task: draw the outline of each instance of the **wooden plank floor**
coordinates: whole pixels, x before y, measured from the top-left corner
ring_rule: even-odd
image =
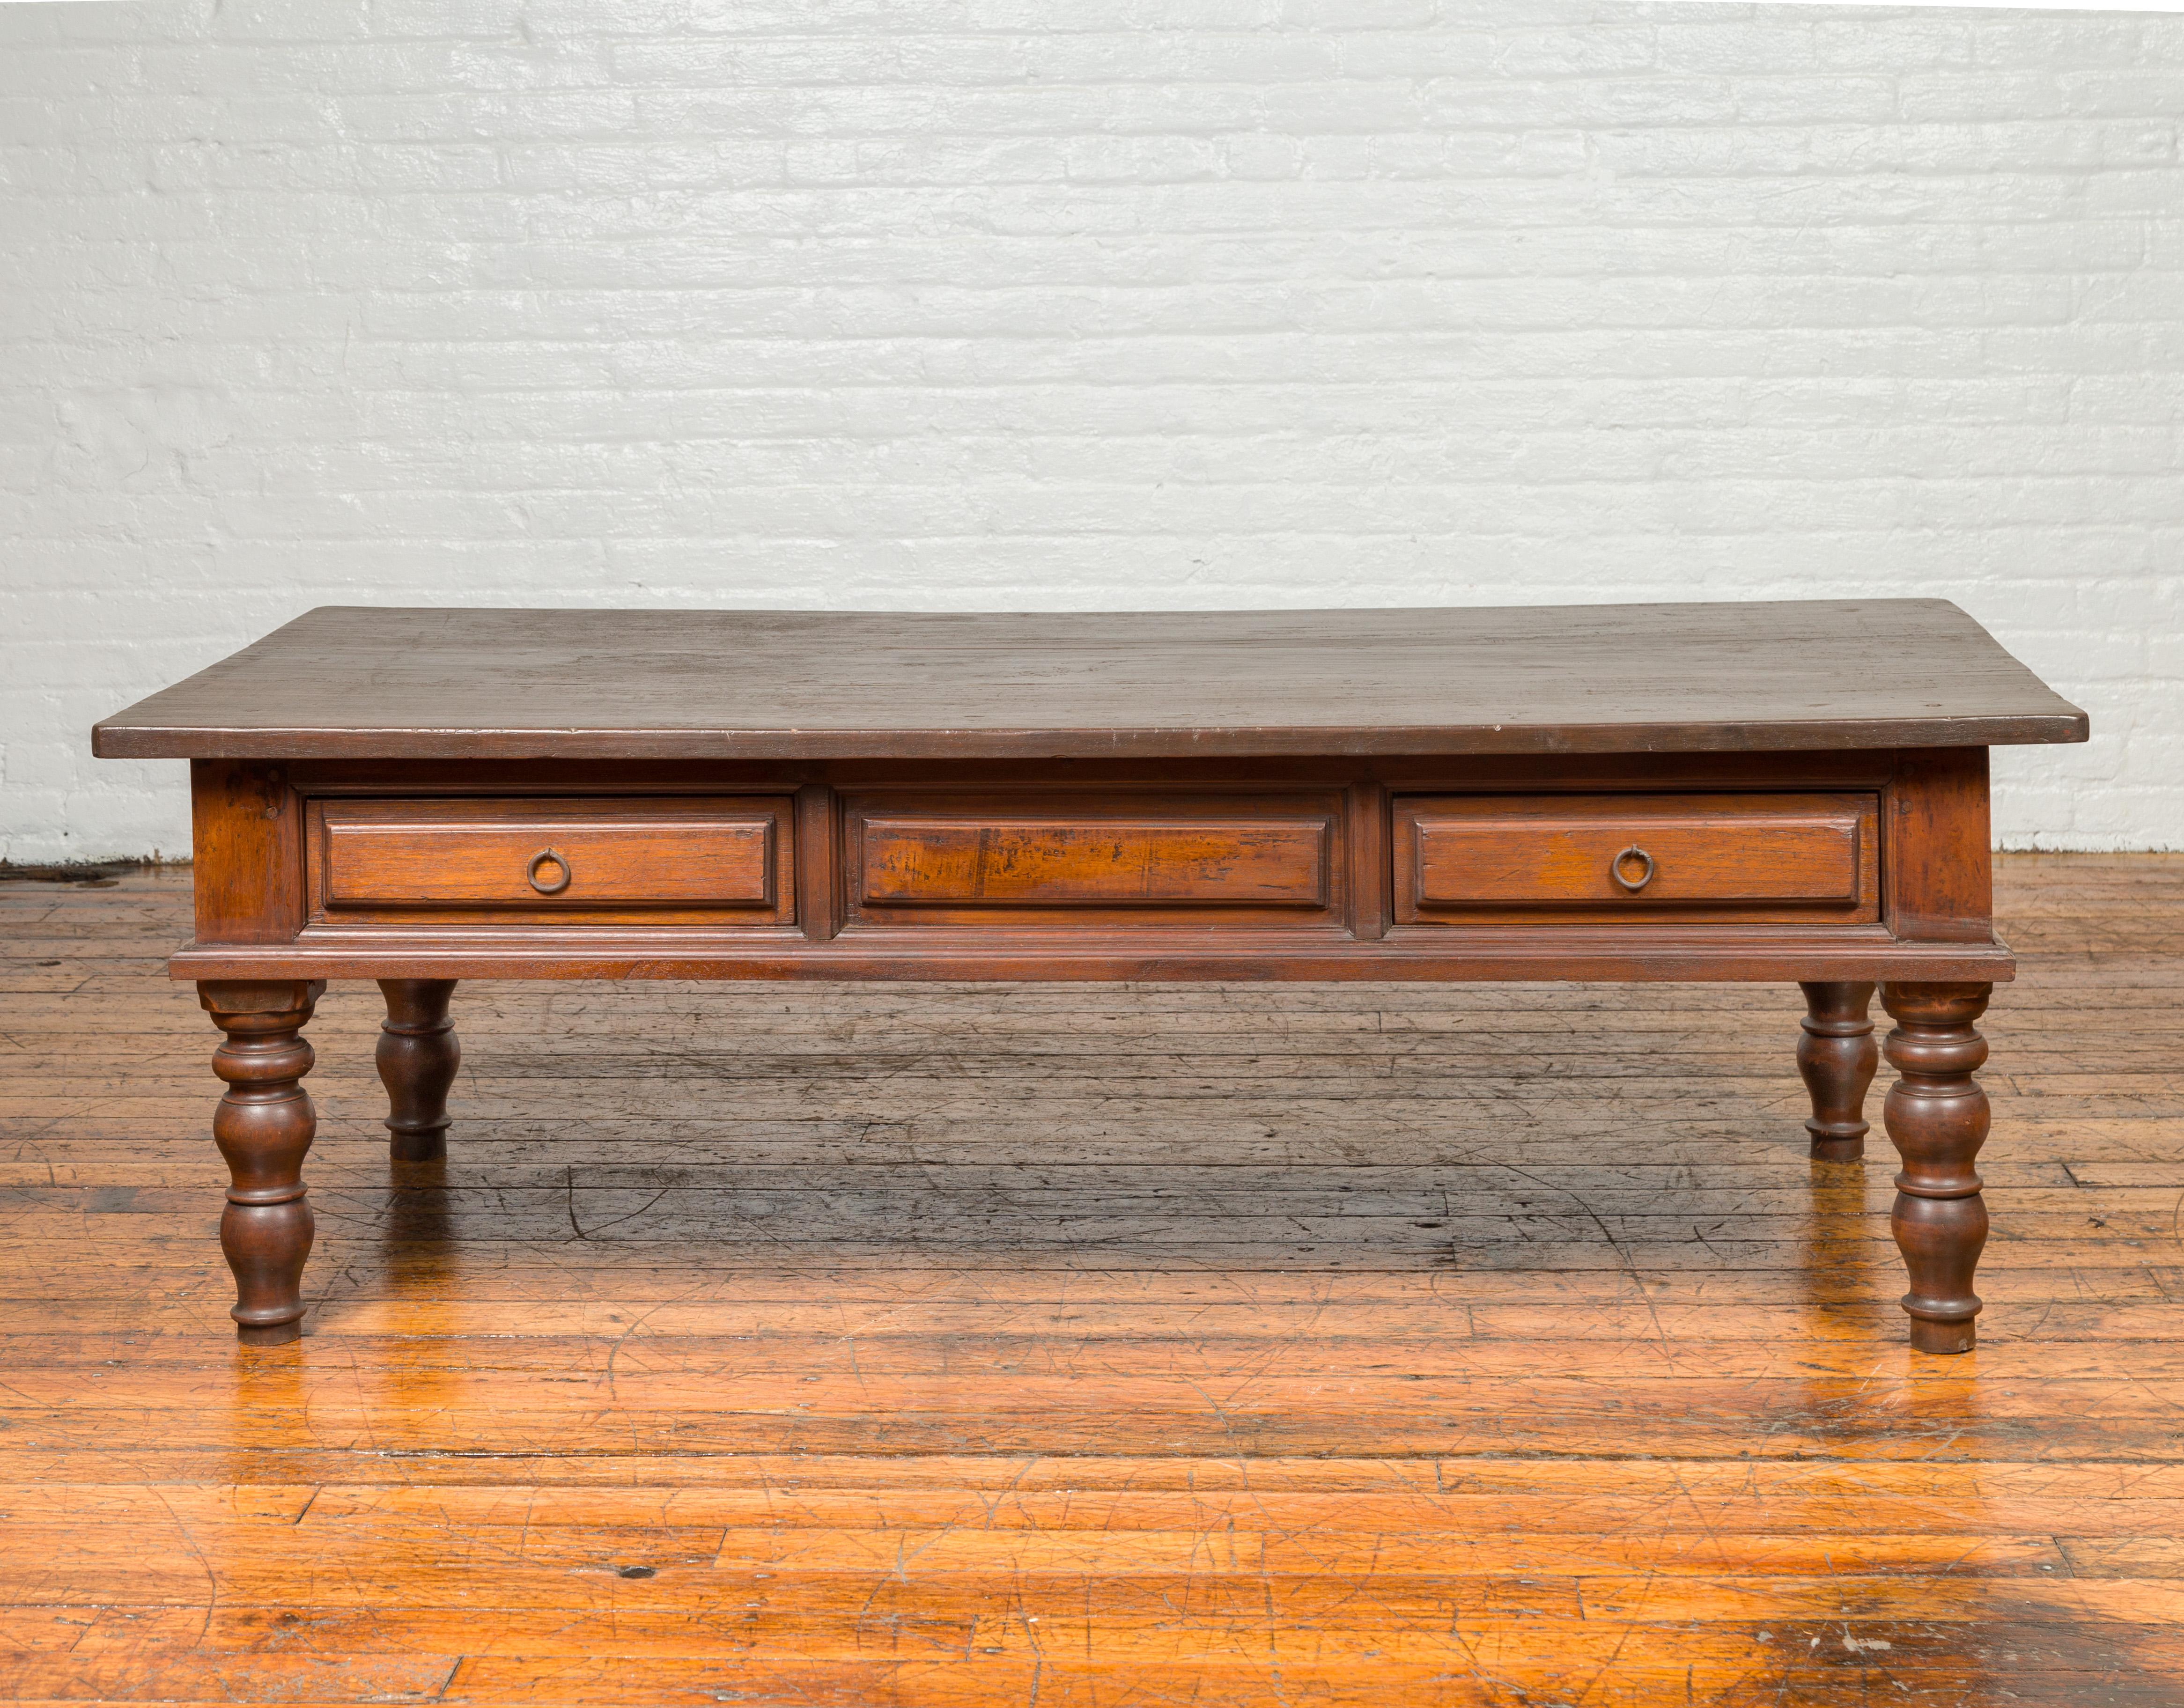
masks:
[[[145,874],[106,889],[0,884],[0,1693],[14,1700],[1156,1707],[1173,1704],[2178,1705],[2184,1690],[2184,858],[2006,859],[2001,904],[2024,976],[1996,999],[1982,1350],[1940,1360],[1904,1349],[1886,1164],[1814,1166],[1804,1159],[1792,988],[466,986],[451,1161],[390,1173],[370,1062],[376,991],[337,985],[320,1009],[309,1335],[298,1347],[238,1351],[214,1235],[223,1173],[208,1137],[212,1030],[158,960],[187,933],[186,876]]]

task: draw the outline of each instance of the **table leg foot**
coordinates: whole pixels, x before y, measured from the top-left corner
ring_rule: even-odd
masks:
[[[1869,982],[1810,982],[1800,983],[1808,1005],[1797,1050],[1797,1065],[1810,1095],[1813,1115],[1804,1124],[1810,1136],[1810,1155],[1816,1160],[1847,1162],[1862,1157],[1869,1126],[1864,1115],[1864,1099],[1878,1067],[1879,1052],[1868,1010],[1875,986]]]
[[[214,1138],[231,1173],[221,1226],[221,1246],[237,1283],[237,1301],[231,1312],[244,1344],[275,1346],[299,1338],[304,1310],[299,1283],[313,1238],[314,1221],[300,1169],[315,1133],[315,1108],[299,1082],[313,1065],[313,1051],[301,1034],[324,988],[321,982],[200,982],[199,1001],[226,1037],[214,1055],[214,1071],[228,1085],[214,1116]]]
[[[1886,1055],[1902,1077],[1886,1096],[1884,1125],[1903,1160],[1891,1225],[1912,1283],[1902,1303],[1912,1319],[1910,1342],[1915,1350],[1942,1354],[1968,1353],[1975,1344],[1975,1320],[1982,1305],[1973,1288],[1975,1268],[1989,1229],[1975,1161],[1991,1125],[1987,1098],[1972,1076],[1987,1058],[1987,1045],[1975,1025],[1990,1000],[1990,984],[1888,984],[1883,1003],[1897,1024],[1886,1040]]]
[[[448,1013],[455,980],[379,980],[388,1012],[375,1054],[377,1070],[389,1098],[390,1156],[396,1161],[430,1161],[444,1158],[448,1118],[445,1102],[460,1066],[460,1049]]]

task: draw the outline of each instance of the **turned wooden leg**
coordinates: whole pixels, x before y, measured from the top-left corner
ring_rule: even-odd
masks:
[[[1912,1319],[1910,1344],[1921,1352],[1951,1354],[1971,1351],[1981,1301],[1972,1289],[1975,1267],[1989,1228],[1975,1161],[1991,1123],[1988,1100],[1972,1075],[1987,1060],[1987,1045],[1975,1026],[1990,998],[1988,983],[1886,985],[1883,1002],[1897,1025],[1886,1040],[1886,1058],[1903,1077],[1888,1093],[1883,1112],[1886,1127],[1903,1160],[1891,1224],[1912,1283],[1902,1303]]]
[[[389,1098],[390,1156],[396,1161],[428,1161],[444,1158],[448,1121],[445,1102],[460,1066],[460,1049],[448,1014],[455,980],[379,980],[388,1012],[376,1052],[376,1068]]]
[[[214,1056],[214,1071],[228,1087],[214,1114],[214,1137],[231,1174],[221,1227],[221,1245],[237,1283],[237,1302],[231,1312],[244,1344],[274,1345],[298,1339],[304,1310],[299,1282],[313,1239],[314,1222],[300,1170],[316,1131],[314,1106],[299,1082],[313,1065],[313,1049],[300,1035],[324,987],[322,982],[203,982],[198,985],[201,1003],[226,1038]]]
[[[1797,1065],[1812,1099],[1813,1116],[1806,1121],[1813,1159],[1836,1161],[1854,1160],[1863,1156],[1864,1138],[1870,1127],[1863,1113],[1866,1093],[1878,1067],[1879,1050],[1868,1013],[1875,986],[1866,982],[1802,982],[1808,1008],[1797,1050]]]

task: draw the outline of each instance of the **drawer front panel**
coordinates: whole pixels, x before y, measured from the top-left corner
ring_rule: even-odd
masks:
[[[1482,923],[1521,916],[1586,921],[1646,917],[1780,922],[1862,922],[1879,918],[1878,796],[1860,793],[1774,795],[1408,797],[1395,802],[1397,923]]]
[[[1201,918],[1229,926],[1262,918],[1287,926],[1329,923],[1339,904],[1336,847],[1340,799],[1329,792],[1294,796],[1011,795],[904,798],[855,797],[844,803],[844,890],[852,923],[905,925],[1021,923],[1056,927],[1128,921],[1160,926],[1188,925]]]
[[[575,799],[331,799],[310,804],[311,915],[315,922],[346,923],[430,915],[434,922],[597,919],[774,924],[788,922],[789,815],[788,800],[760,797]]]

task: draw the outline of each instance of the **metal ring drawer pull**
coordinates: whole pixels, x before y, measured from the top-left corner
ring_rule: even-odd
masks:
[[[573,877],[573,871],[566,857],[549,846],[532,856],[526,867],[526,875],[530,884],[539,894],[549,896],[560,894],[569,887]],[[557,882],[542,882],[539,874],[541,866],[549,863],[558,867],[560,875]]]
[[[1653,878],[1656,868],[1654,859],[1641,848],[1634,843],[1618,853],[1611,863],[1611,876],[1624,891],[1634,894],[1645,887]],[[1643,864],[1643,873],[1634,881],[1626,877],[1624,871],[1624,864],[1634,860]]]

